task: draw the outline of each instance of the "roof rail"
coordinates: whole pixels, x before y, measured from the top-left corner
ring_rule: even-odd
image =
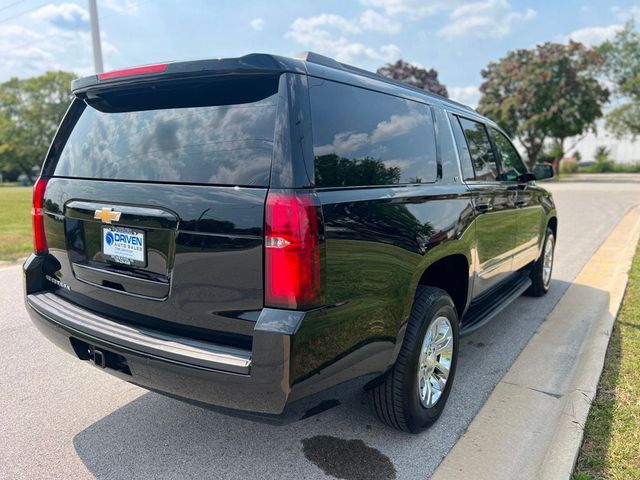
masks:
[[[347,64],[342,63],[332,58],[309,51],[304,51],[294,57],[294,58],[308,62],[352,73],[384,82],[412,90],[442,99],[455,105],[461,108],[475,112],[473,108],[437,94],[406,83],[389,78],[382,75]]]
[[[345,65],[339,62],[332,58],[325,56],[319,54],[314,52],[308,51],[303,51],[294,57],[294,58],[308,62],[322,65],[334,68],[343,70]]]

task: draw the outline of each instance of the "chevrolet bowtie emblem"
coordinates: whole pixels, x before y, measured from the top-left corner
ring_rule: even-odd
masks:
[[[97,219],[104,223],[110,224],[113,221],[119,221],[121,214],[121,212],[116,212],[111,208],[101,208],[103,209],[95,210],[94,219]]]

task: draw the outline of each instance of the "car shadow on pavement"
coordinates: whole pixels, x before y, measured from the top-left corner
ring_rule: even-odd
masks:
[[[73,441],[76,452],[89,471],[98,479],[163,478],[316,478],[325,474],[349,480],[399,478],[430,475],[466,428],[532,336],[571,283],[554,279],[551,290],[544,300],[522,296],[487,325],[471,335],[461,338],[459,364],[451,397],[442,417],[428,431],[418,435],[411,435],[393,430],[379,423],[368,406],[362,379],[334,388],[309,403],[316,406],[323,400],[337,406],[300,421],[283,425],[274,425],[226,415],[149,392],[123,406],[78,433]]]
[[[393,464],[384,454],[359,439],[347,440],[343,438],[367,436],[376,420],[368,408],[365,395],[361,387],[364,382],[354,381],[342,390],[336,407],[305,419],[286,424],[273,424],[227,415],[186,403],[151,392],[145,394],[85,429],[74,437],[74,448],[88,469],[97,479],[164,478],[311,478],[321,477],[320,469],[351,480],[364,479],[382,480],[396,477]],[[360,431],[345,435],[344,425],[353,426],[354,416]],[[384,434],[401,437],[405,434],[387,430]],[[382,425],[375,429],[385,430]],[[304,461],[305,455],[310,462]]]

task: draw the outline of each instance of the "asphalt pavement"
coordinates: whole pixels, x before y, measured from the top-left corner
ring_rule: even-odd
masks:
[[[0,478],[119,478],[312,479],[318,478],[371,479],[427,479],[466,428],[528,341],[589,258],[631,207],[640,203],[640,175],[617,175],[592,177],[577,177],[569,182],[551,182],[545,185],[553,192],[559,211],[559,230],[553,285],[548,295],[540,299],[523,297],[512,304],[488,325],[462,341],[457,374],[449,402],[441,419],[428,431],[417,436],[400,433],[381,425],[370,411],[363,393],[353,384],[335,390],[341,405],[299,422],[280,427],[227,416],[169,399],[127,384],[65,354],[46,341],[32,325],[22,305],[21,276],[19,266],[0,267]]]

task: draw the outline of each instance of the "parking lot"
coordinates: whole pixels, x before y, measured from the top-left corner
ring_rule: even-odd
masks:
[[[380,424],[368,408],[365,395],[354,383],[330,393],[341,404],[329,410],[293,424],[277,426],[226,416],[151,393],[115,379],[59,351],[42,337],[29,320],[22,304],[21,270],[18,266],[0,267],[0,409],[0,478],[332,478],[329,473],[344,479],[427,478],[463,433],[494,388],[586,262],[631,207],[640,203],[640,175],[579,176],[569,181],[547,183],[558,205],[559,231],[553,284],[549,295],[539,299],[522,297],[505,310],[487,326],[462,340],[458,370],[449,403],[441,419],[427,432],[416,436],[397,432]]]

